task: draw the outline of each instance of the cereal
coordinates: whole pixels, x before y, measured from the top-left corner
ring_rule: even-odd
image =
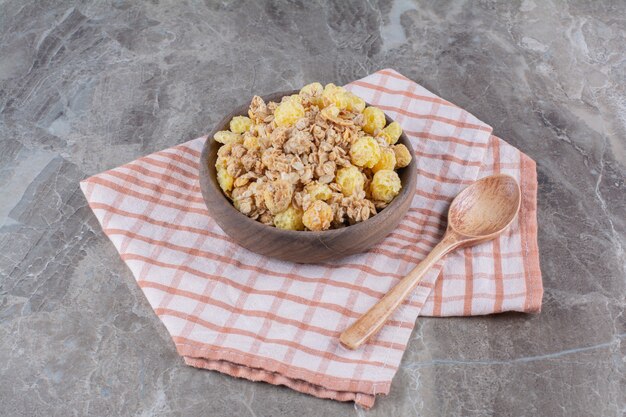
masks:
[[[383,128],[381,133],[385,138],[389,145],[393,145],[397,142],[400,137],[402,133],[402,129],[398,122],[393,122],[384,128]]]
[[[283,97],[279,102],[266,102],[256,95],[252,100],[247,115],[236,116],[230,121],[229,130],[218,131],[213,138],[222,145],[218,150],[215,164],[219,186],[239,212],[264,224],[287,230],[304,230],[319,231],[347,226],[367,220],[389,204],[401,189],[400,178],[394,170],[408,165],[412,158],[409,150],[403,144],[396,144],[402,132],[400,125],[392,121],[387,127],[384,113],[376,107],[367,107],[364,100],[343,88],[332,84],[311,83],[303,87],[298,94]]]
[[[371,168],[377,163],[381,156],[381,153],[379,145],[375,139],[370,136],[363,136],[355,141],[350,148],[351,162],[355,165],[361,167]]]
[[[273,222],[276,227],[281,229],[290,230],[304,230],[304,225],[302,220],[303,216],[303,212],[292,205],[290,205],[286,210],[275,215]]]
[[[305,189],[313,201],[320,200],[327,200],[331,197],[332,193],[330,187],[326,184],[316,182],[312,182],[305,187]]]
[[[230,131],[234,133],[240,134],[246,132],[252,127],[253,123],[251,119],[247,117],[243,116],[234,116],[230,123]]]
[[[281,149],[283,145],[287,139],[290,132],[288,128],[282,127],[278,127],[271,132],[269,140],[272,146],[276,149]]]
[[[364,175],[358,168],[354,166],[342,168],[336,172],[337,173],[335,181],[341,187],[341,191],[345,196],[349,196],[363,190],[365,181]]]
[[[372,197],[376,200],[388,203],[398,194],[401,188],[401,182],[397,173],[392,170],[382,170],[375,173],[370,186]]]
[[[228,144],[240,142],[242,139],[241,135],[230,131],[219,131],[215,133],[214,138],[217,142],[224,144]]]
[[[225,168],[222,168],[217,170],[217,179],[219,184],[223,191],[227,192],[231,191],[233,187],[234,179],[231,175],[230,176]]]
[[[289,182],[282,180],[276,180],[270,183],[265,189],[263,194],[264,202],[271,214],[276,214],[282,212],[290,205],[293,194],[293,187]]]
[[[381,170],[391,170],[395,169],[396,163],[396,158],[395,154],[393,150],[389,148],[381,148],[381,154],[380,158],[376,164],[372,167],[372,171],[375,173]]]
[[[346,216],[350,224],[354,224],[368,219],[372,215],[376,214],[376,209],[373,202],[369,200],[365,199],[361,199],[353,197],[343,198],[342,202],[346,208]]]
[[[343,87],[339,87],[334,84],[330,83],[325,86],[322,95],[323,99],[326,106],[333,104],[339,109],[345,109],[348,107],[350,99],[349,94]]]
[[[249,117],[257,123],[263,122],[268,115],[268,109],[266,104],[262,98],[258,96],[254,96],[251,103],[248,113]]]
[[[412,159],[411,153],[405,145],[401,144],[396,144],[392,148],[395,154],[396,160],[396,169],[401,168],[408,166]]]
[[[305,112],[304,107],[298,101],[294,100],[286,100],[278,106],[274,112],[274,120],[277,126],[282,126],[286,127],[294,125],[297,120],[305,116]]]
[[[233,204],[237,210],[238,210],[243,214],[250,216],[252,215],[254,210],[255,210],[255,206],[254,201],[252,197],[247,195],[242,195],[237,197],[233,197]]]
[[[249,151],[254,151],[261,148],[260,147],[260,146],[258,137],[248,133],[244,135],[244,136],[243,146]]]
[[[308,100],[311,104],[316,106],[319,108],[323,108],[323,99],[322,95],[324,87],[319,82],[314,82],[303,87],[300,91],[300,95],[304,97],[305,101]]]
[[[313,203],[304,213],[302,219],[303,223],[309,230],[316,231],[326,230],[330,228],[331,221],[333,218],[333,213],[331,207],[323,201],[319,200]]]
[[[324,88],[321,83],[317,82],[314,82],[309,84],[305,86],[300,90],[300,94],[303,95],[316,96],[320,96],[322,93]]]
[[[313,137],[309,132],[303,131],[298,131],[293,133],[289,139],[285,141],[283,148],[286,153],[291,153],[295,155],[305,155],[311,152],[314,148]]]
[[[339,116],[340,110],[335,104],[330,104],[322,110],[321,111],[321,115],[324,119],[329,120],[333,120],[337,118]]]
[[[348,110],[355,112],[363,112],[366,106],[366,104],[364,100],[354,94],[350,93],[349,97],[348,106]]]
[[[379,108],[373,107],[367,107],[362,112],[364,119],[363,131],[370,134],[374,134],[378,130],[383,129],[386,121],[384,113]]]

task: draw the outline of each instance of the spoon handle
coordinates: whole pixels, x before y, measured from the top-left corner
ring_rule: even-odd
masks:
[[[458,245],[458,241],[454,235],[447,232],[442,241],[437,244],[425,259],[421,262],[391,290],[362,316],[341,334],[340,339],[341,344],[347,348],[352,350],[356,349],[379,331],[389,317],[404,300],[417,286],[421,279],[430,268],[445,255]]]

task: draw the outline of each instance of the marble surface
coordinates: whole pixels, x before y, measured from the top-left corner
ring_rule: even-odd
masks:
[[[626,411],[625,221],[626,105],[626,4],[622,1],[375,1],[308,2],[262,1],[0,0],[0,416],[260,416],[623,416]],[[492,125],[496,133],[538,161],[540,245],[545,288],[543,312],[538,315],[507,314],[466,319],[420,319],[390,393],[368,413],[348,404],[314,398],[285,389],[186,367],[127,270],[86,205],[78,180],[204,133],[229,108],[251,94],[295,88],[313,80],[341,84],[390,66]]]

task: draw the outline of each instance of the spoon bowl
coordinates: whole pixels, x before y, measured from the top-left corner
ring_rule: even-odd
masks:
[[[360,318],[341,334],[340,339],[341,344],[350,349],[356,349],[379,330],[394,311],[415,288],[428,270],[445,255],[456,248],[470,246],[493,239],[505,230],[515,218],[519,210],[521,201],[521,189],[513,177],[502,174],[498,174],[483,178],[473,183],[457,195],[451,204],[448,213],[448,225],[445,235],[424,260],[419,264],[379,301]]]
[[[519,209],[521,201],[521,192],[518,184],[513,177],[503,174],[499,174],[483,178],[475,182],[458,194],[451,204],[448,215],[448,228],[464,236],[484,239],[494,237],[510,225],[515,218]]]

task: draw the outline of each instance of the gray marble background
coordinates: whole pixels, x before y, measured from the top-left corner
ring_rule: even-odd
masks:
[[[0,416],[267,416],[624,416],[626,409],[625,235],[626,93],[626,3],[620,0],[586,1],[334,1],[153,1],[97,0],[68,1],[0,0]],[[540,245],[545,288],[543,313],[533,316],[513,314],[465,319],[420,319],[390,393],[368,413],[347,404],[317,399],[285,389],[185,367],[168,336],[90,212],[77,184],[82,178],[200,135],[242,97],[298,87],[314,80],[341,84],[390,66],[492,125],[498,134],[538,161]]]

